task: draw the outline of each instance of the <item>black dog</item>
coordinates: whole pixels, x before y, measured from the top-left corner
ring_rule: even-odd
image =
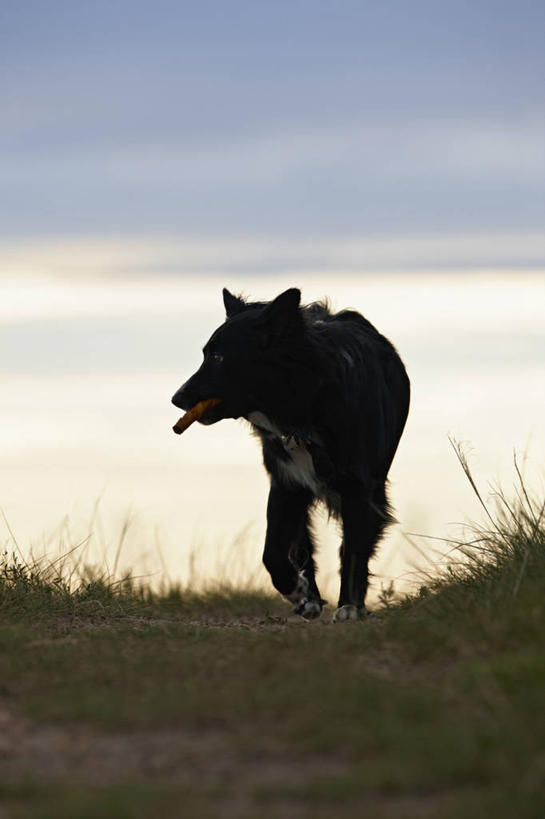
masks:
[[[271,483],[267,512],[267,531],[263,561],[277,590],[296,606],[296,611],[308,619],[319,617],[324,603],[316,586],[309,512],[314,502],[323,501],[334,516],[342,521],[340,598],[334,620],[357,619],[363,612],[368,579],[368,562],[383,531],[392,518],[386,494],[386,478],[404,428],[409,406],[410,384],[403,364],[393,345],[362,316],[351,309],[333,314],[325,302],[300,307],[300,289],[289,289],[270,302],[246,302],[224,289],[223,295],[227,318],[204,346],[204,360],[199,370],[180,388],[171,401],[185,411],[203,399],[218,398],[221,403],[206,412],[200,423],[211,424],[225,418],[246,418],[261,439],[264,461]]]

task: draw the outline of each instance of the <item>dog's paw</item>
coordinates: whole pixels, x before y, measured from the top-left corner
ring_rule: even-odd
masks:
[[[335,623],[351,620],[360,620],[365,614],[365,609],[360,609],[356,606],[351,604],[347,604],[338,608],[333,615],[332,622]]]
[[[321,616],[322,608],[322,604],[317,599],[311,599],[309,600],[305,600],[295,609],[294,613],[300,615],[308,620],[316,619]]]
[[[301,572],[298,577],[297,585],[292,593],[284,595],[285,600],[297,606],[299,604],[303,605],[308,599],[309,583],[306,577]]]

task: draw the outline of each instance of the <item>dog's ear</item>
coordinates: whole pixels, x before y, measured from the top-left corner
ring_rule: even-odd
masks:
[[[268,329],[273,331],[273,334],[283,335],[289,330],[300,326],[301,318],[299,310],[301,295],[301,291],[297,288],[292,288],[285,291],[275,298],[265,309],[263,314],[263,318]]]
[[[242,298],[233,295],[227,288],[223,288],[223,300],[226,312],[226,317],[229,318],[245,310],[246,304]]]
[[[266,307],[265,314],[271,318],[275,318],[281,315],[298,315],[298,309],[300,304],[301,292],[299,288],[290,288],[279,295]]]

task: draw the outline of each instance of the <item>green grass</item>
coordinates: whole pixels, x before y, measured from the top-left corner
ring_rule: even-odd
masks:
[[[450,564],[425,582],[417,593],[395,602],[386,596],[384,607],[362,623],[303,622],[291,617],[283,601],[258,590],[218,587],[199,594],[178,587],[155,592],[128,578],[118,582],[42,562],[29,566],[6,555],[0,569],[0,817],[200,817],[445,817],[542,817],[545,809],[545,534],[544,507],[529,498],[521,478],[513,504],[500,495],[486,528],[476,529],[470,543],[455,543]]]

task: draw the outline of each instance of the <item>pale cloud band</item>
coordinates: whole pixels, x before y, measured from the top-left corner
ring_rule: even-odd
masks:
[[[115,238],[95,237],[32,237],[0,241],[0,279],[16,281],[22,278],[69,278],[73,280],[151,276],[181,276],[199,274],[229,275],[330,273],[335,274],[359,274],[375,272],[491,269],[495,270],[540,269],[545,268],[545,238],[541,232],[521,232],[500,234],[475,233],[379,236],[364,238],[294,238],[282,236],[212,236],[205,238],[174,236],[119,236]]]

